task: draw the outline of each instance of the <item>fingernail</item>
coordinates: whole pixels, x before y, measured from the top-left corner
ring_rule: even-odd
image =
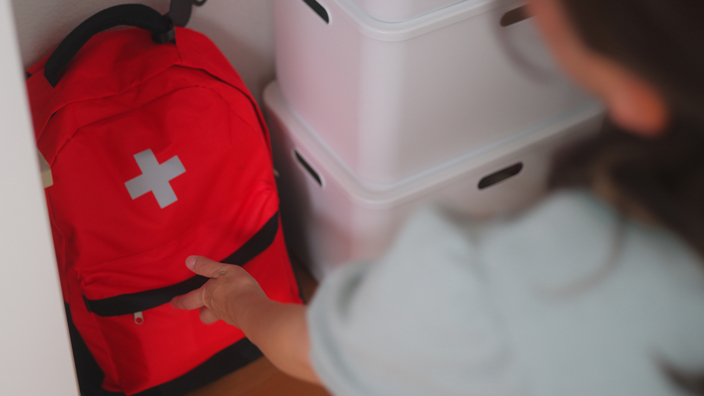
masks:
[[[189,256],[186,260],[186,267],[193,271],[195,263],[196,259],[196,256]]]

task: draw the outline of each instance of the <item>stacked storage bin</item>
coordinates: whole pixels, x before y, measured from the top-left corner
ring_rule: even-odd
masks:
[[[557,68],[519,1],[501,0],[274,0],[278,81],[266,88],[264,100],[271,126],[281,184],[282,215],[292,248],[308,262],[318,279],[345,261],[372,259],[384,252],[407,215],[419,205],[433,200],[479,217],[513,210],[537,198],[544,191],[551,155],[558,147],[598,130],[603,114],[598,104],[572,84]]]

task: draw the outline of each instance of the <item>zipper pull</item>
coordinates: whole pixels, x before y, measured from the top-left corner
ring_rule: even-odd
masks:
[[[144,319],[143,312],[139,311],[141,312],[138,312],[134,313],[134,321],[137,325],[141,325],[144,323]]]

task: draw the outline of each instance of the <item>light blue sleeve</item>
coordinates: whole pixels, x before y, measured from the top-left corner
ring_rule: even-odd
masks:
[[[402,232],[394,246],[379,263],[361,263],[344,266],[329,276],[321,285],[309,309],[308,318],[311,341],[311,360],[323,383],[336,395],[463,396],[470,394],[513,394],[517,386],[512,369],[512,351],[497,311],[485,286],[481,266],[476,261],[476,250],[464,229],[455,225],[438,209],[427,208],[415,214]]]

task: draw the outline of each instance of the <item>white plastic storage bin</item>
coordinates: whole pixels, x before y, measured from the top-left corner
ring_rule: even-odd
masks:
[[[577,88],[558,71],[530,20],[506,17],[515,14],[522,3],[511,0],[463,1],[406,22],[386,23],[372,18],[352,0],[274,0],[277,76],[284,96],[294,109],[312,128],[324,144],[344,165],[358,182],[371,190],[386,190],[418,177],[421,173],[440,169],[527,133],[565,119],[593,104],[593,100]]]
[[[461,161],[385,191],[369,190],[355,179],[320,142],[319,138],[288,105],[275,82],[264,90],[265,111],[270,126],[281,201],[282,220],[289,247],[309,265],[314,275],[319,280],[340,264],[353,260],[373,259],[382,254],[392,241],[397,230],[414,208],[421,204],[435,201],[462,212],[480,217],[509,212],[534,201],[544,192],[553,151],[562,145],[598,131],[603,118],[601,109],[597,106],[588,107],[542,129],[496,146],[491,150]]]
[[[463,0],[356,0],[360,7],[373,18],[387,22],[397,22],[406,21],[429,13],[454,4],[463,1]],[[477,0],[464,0],[465,1],[472,1],[477,2]]]

